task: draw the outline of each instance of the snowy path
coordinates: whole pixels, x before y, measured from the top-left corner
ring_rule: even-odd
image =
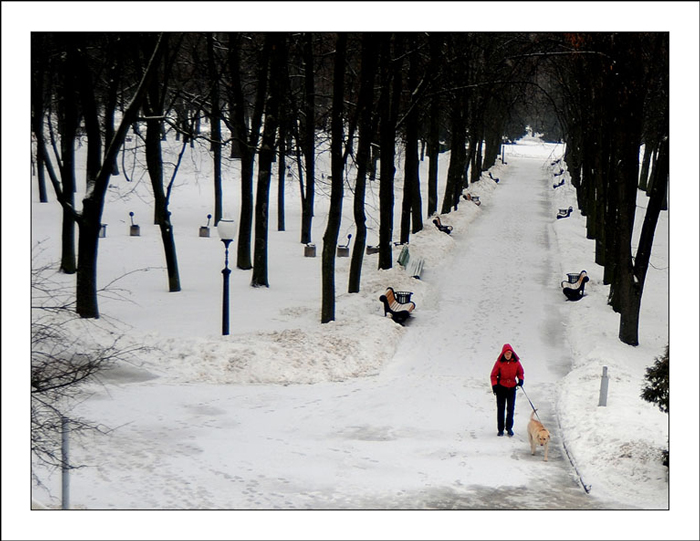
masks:
[[[549,184],[540,159],[513,160],[488,206],[468,231],[453,231],[459,249],[441,270],[426,269],[423,280],[444,284],[437,297],[419,305],[393,361],[376,377],[313,385],[263,386],[133,384],[109,388],[109,394],[89,402],[90,415],[115,428],[128,418],[135,421],[111,433],[108,444],[79,450],[81,462],[97,466],[74,474],[71,487],[78,507],[117,508],[397,509],[448,508],[481,509],[601,508],[617,506],[584,494],[562,449],[555,419],[556,381],[568,372],[567,344],[559,332],[559,291],[554,287],[562,270],[548,256],[552,211],[547,192]],[[495,403],[489,384],[489,372],[504,341],[511,343],[523,362],[527,392],[553,435],[549,462],[542,461],[542,451],[531,457],[525,431],[531,408],[522,394],[518,394],[514,438],[496,438]],[[176,418],[176,427],[163,423]]]

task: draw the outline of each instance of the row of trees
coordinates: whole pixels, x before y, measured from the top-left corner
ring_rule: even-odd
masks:
[[[366,233],[364,203],[366,180],[378,176],[380,189],[379,268],[393,266],[394,183],[403,176],[399,239],[403,242],[422,228],[424,217],[457,209],[463,189],[495,163],[503,138],[517,138],[525,124],[551,126],[551,137],[567,141],[567,157],[583,211],[589,218],[589,233],[605,247],[606,280],[613,285],[611,303],[622,313],[621,340],[635,344],[633,310],[643,285],[644,247],[632,260],[631,225],[636,198],[638,151],[642,142],[652,151],[650,193],[654,202],[665,191],[668,157],[667,109],[668,35],[642,34],[317,33],[37,34],[32,34],[32,127],[36,139],[38,172],[46,171],[64,211],[62,271],[77,274],[77,312],[83,317],[99,317],[96,293],[96,251],[105,190],[110,176],[118,173],[116,158],[129,127],[145,128],[146,161],[155,197],[154,221],[161,227],[171,292],[180,290],[168,202],[173,179],[164,179],[161,140],[165,129],[175,130],[184,147],[193,140],[200,118],[210,119],[209,143],[214,164],[213,214],[216,222],[222,217],[221,162],[225,154],[241,163],[241,184],[237,268],[252,269],[252,286],[267,286],[267,238],[272,162],[278,160],[279,175],[285,175],[288,159],[297,168],[302,198],[301,243],[311,243],[318,134],[329,133],[331,152],[331,207],[323,240],[321,321],[335,319],[335,255],[346,183],[354,187],[353,213],[356,226],[348,291],[359,292]],[[80,128],[88,140],[87,191],[79,211],[73,199],[75,183],[74,140]],[[439,205],[437,158],[443,148],[451,149],[446,188]],[[417,165],[428,151],[427,205],[422,202]],[[284,229],[284,182],[279,182],[278,229]],[[644,248],[653,239],[654,207],[650,203]],[[397,176],[395,149],[403,146],[404,166]],[[72,241],[75,223],[79,232],[78,266]],[[348,160],[354,160],[356,178],[344,178]]]
[[[310,33],[56,34],[35,33],[32,37],[32,127],[36,139],[40,192],[44,195],[43,176],[46,171],[64,211],[61,270],[77,274],[77,312],[83,317],[99,317],[96,293],[96,254],[105,190],[111,176],[118,173],[116,156],[130,126],[142,135],[155,202],[154,221],[160,225],[171,291],[180,291],[175,245],[168,207],[173,178],[164,179],[161,139],[166,128],[176,130],[184,145],[193,140],[199,120],[204,116],[210,121],[209,142],[214,163],[213,211],[215,224],[222,217],[221,162],[224,151],[241,162],[241,203],[236,266],[252,270],[252,286],[267,286],[267,232],[272,163],[277,158],[280,175],[284,174],[287,158],[297,162],[303,203],[301,243],[311,242],[317,133],[330,131],[332,155],[332,207],[324,241],[322,322],[334,319],[334,262],[345,182],[355,184],[354,214],[357,226],[348,291],[358,292],[365,241],[364,188],[367,177],[380,176],[380,268],[392,267],[395,160],[396,144],[404,145],[406,157],[400,238],[404,242],[422,228],[423,212],[418,175],[419,150],[427,148],[430,161],[428,215],[438,212],[437,157],[442,145],[453,149],[442,213],[457,207],[469,167],[474,181],[495,162],[509,108],[519,88],[513,82],[518,68],[501,62],[507,52],[523,45],[519,39],[477,34],[314,34]],[[75,138],[79,131],[86,136],[88,149],[87,190],[80,210],[75,201]],[[349,159],[354,160],[358,173],[355,179],[342,178]],[[77,262],[73,238],[76,223],[79,235]],[[278,217],[278,228],[284,228],[283,214]]]
[[[566,34],[563,39],[571,51],[567,62],[550,57],[553,74],[559,82],[561,98],[561,119],[566,131],[566,160],[578,197],[579,208],[587,218],[587,237],[596,241],[595,261],[604,267],[604,283],[610,285],[609,305],[620,314],[619,339],[626,344],[637,345],[641,300],[656,227],[661,210],[666,208],[669,172],[669,43],[666,33],[634,33],[612,34]],[[639,189],[644,189],[649,197],[640,238],[632,238]],[[640,150],[644,146],[643,168],[640,172]]]

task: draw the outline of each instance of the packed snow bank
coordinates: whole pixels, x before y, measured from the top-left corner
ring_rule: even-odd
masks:
[[[566,280],[566,273],[586,270],[590,278],[584,299],[576,302],[567,302],[567,319],[564,323],[567,339],[571,349],[572,369],[562,382],[558,402],[558,417],[565,445],[573,460],[584,483],[600,494],[617,496],[632,505],[644,508],[668,508],[668,468],[662,465],[662,451],[668,448],[668,416],[640,398],[645,372],[663,352],[668,342],[669,294],[668,212],[662,212],[657,228],[651,262],[645,286],[640,321],[640,345],[636,347],[625,345],[618,339],[619,317],[607,304],[609,286],[603,285],[602,268],[594,263],[595,241],[586,239],[585,218],[576,209],[570,218],[553,221],[562,268],[562,280]],[[577,209],[575,189],[567,172],[562,176],[553,176],[567,164],[550,165],[554,186],[564,177],[565,185],[553,189],[552,212],[572,206]],[[635,240],[639,236],[647,201],[645,194],[639,191],[636,217]],[[604,366],[609,380],[606,406],[598,406]]]
[[[453,402],[451,380],[442,378],[455,369],[449,360],[466,357],[478,363],[484,362],[474,348],[481,338],[490,353],[502,310],[492,299],[502,297],[503,284],[481,271],[487,264],[498,268],[498,261],[475,261],[472,270],[480,282],[465,284],[474,277],[453,268],[456,252],[468,256],[472,231],[486,209],[498,213],[498,203],[517,182],[520,190],[534,181],[520,175],[534,172],[548,183],[531,202],[539,215],[546,205],[552,220],[540,244],[542,260],[559,263],[561,275],[552,277],[548,296],[568,272],[586,269],[591,276],[586,297],[575,304],[560,298],[564,320],[553,321],[550,333],[565,334],[571,356],[560,365],[570,367],[571,372],[550,388],[557,398],[550,426],[571,457],[581,482],[610,507],[666,508],[669,504],[665,469],[656,458],[667,437],[666,417],[639,399],[644,368],[660,355],[668,332],[668,313],[645,304],[645,345],[633,349],[619,344],[616,318],[607,307],[599,270],[593,264],[591,242],[585,239],[582,217],[576,212],[568,220],[555,220],[557,207],[575,205],[569,185],[552,189],[553,171],[547,164],[562,156],[561,145],[547,145],[532,137],[506,147],[506,163],[490,169],[494,178],[505,178],[499,185],[486,175],[468,190],[481,198],[482,206],[462,200],[459,209],[441,217],[455,229],[449,236],[435,228],[428,218],[422,231],[410,237],[410,252],[426,261],[422,280],[414,280],[398,264],[389,270],[377,270],[377,255],[366,255],[360,294],[346,294],[349,257],[336,259],[336,321],[320,325],[320,259],[303,258],[296,231],[270,233],[270,288],[250,288],[247,272],[234,269],[232,274],[231,336],[215,334],[220,327],[222,243],[195,237],[208,198],[208,162],[194,155],[180,173],[196,181],[185,182],[174,191],[173,207],[183,292],[170,294],[166,292],[158,235],[144,227],[140,238],[130,238],[122,221],[135,207],[137,216],[148,216],[149,188],[114,182],[106,212],[115,226],[101,246],[100,273],[106,285],[118,280],[118,295],[107,291],[100,296],[104,324],[112,323],[128,347],[143,347],[129,364],[108,372],[84,410],[119,427],[134,415],[147,425],[115,434],[109,446],[109,456],[117,451],[122,468],[138,467],[131,456],[148,455],[149,437],[175,438],[171,430],[199,443],[179,442],[172,458],[160,454],[152,460],[192,460],[192,455],[218,461],[220,435],[254,414],[246,409],[257,400],[256,388],[263,387],[266,402],[274,395],[278,416],[295,420],[312,396],[325,396],[315,409],[322,409],[299,434],[288,434],[282,426],[281,444],[256,434],[265,428],[235,434],[250,442],[244,451],[257,461],[265,453],[288,453],[287,445],[317,457],[330,474],[342,444],[310,448],[309,440],[319,442],[338,431],[336,419],[347,419],[343,441],[382,441],[399,453],[415,447],[420,461],[407,470],[415,487],[425,486],[426,476],[413,478],[416,471],[438,471],[444,486],[450,487],[455,475],[463,476],[466,483],[529,482],[496,441],[490,441],[492,408],[485,370],[478,386],[469,384],[465,392],[473,403],[467,436],[450,424],[439,434],[448,434],[446,441],[431,439],[443,451],[426,450],[421,430],[454,416],[442,411],[450,403],[452,412],[465,408],[462,402]],[[273,479],[285,476],[275,471],[259,500],[242,500],[238,505],[354,506],[369,501],[372,505],[436,505],[431,496],[406,495],[402,500],[368,497],[360,486],[324,493],[327,500],[309,499],[320,472],[297,468],[297,494],[282,496]],[[179,505],[153,485],[147,502],[127,487],[102,495],[99,490],[77,506],[224,506],[234,495],[189,493]],[[404,328],[385,318],[378,297],[388,285],[412,291],[420,324]],[[438,310],[452,286],[478,291],[479,305],[467,302],[470,316],[457,312],[447,333]],[[375,400],[381,427],[359,418],[361,411],[336,410],[335,396],[347,393],[348,386]],[[401,379],[376,397],[373,386],[387,386],[388,372],[414,354],[433,365],[438,374]],[[32,219],[37,239],[48,239],[43,257],[51,261],[60,214],[52,207],[38,208]],[[550,299],[527,298],[526,313],[532,324],[519,325],[514,311],[507,318],[522,333],[540,330],[540,314]],[[611,385],[607,408],[597,408],[598,376],[603,363],[610,371]],[[422,429],[405,427],[395,408],[407,399],[399,390],[412,389],[408,400]],[[164,486],[205,472],[163,468],[157,473]],[[517,241],[522,232],[509,233],[508,239],[496,236],[481,257],[492,257]],[[650,280],[644,295],[667,299],[667,273]],[[663,270],[668,247],[663,234],[657,236],[654,265]],[[436,325],[431,344],[405,341],[416,336],[421,325]],[[449,496],[450,505],[475,506],[476,499],[460,499],[461,476]],[[484,451],[467,465],[458,460],[474,439]],[[489,478],[489,463],[508,464],[509,479]],[[86,446],[85,458],[97,462],[107,460],[98,447]],[[502,501],[530,508],[535,504],[526,496]],[[322,238],[324,219],[315,219],[314,239]],[[48,505],[52,497],[36,489],[37,503]],[[353,231],[352,218],[346,215],[340,235]],[[368,244],[375,244],[376,221],[371,217]],[[327,197],[319,197],[317,216],[325,216]],[[545,374],[533,361],[528,364],[529,375]],[[229,163],[226,178],[237,179],[236,166]],[[229,198],[239,190],[235,182],[225,188]],[[111,465],[93,475],[112,477]],[[298,225],[299,214],[289,212],[288,223]],[[251,427],[272,419],[251,417]],[[109,394],[124,401],[110,407]],[[290,192],[289,208],[300,208]],[[512,452],[519,457],[522,450],[516,440]],[[69,286],[73,278],[56,275]],[[314,385],[308,392],[293,387]]]

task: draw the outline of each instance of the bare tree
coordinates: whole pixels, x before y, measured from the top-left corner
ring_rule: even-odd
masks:
[[[306,169],[306,189],[302,193],[302,219],[301,242],[305,244],[312,242],[311,232],[314,209],[315,185],[315,88],[314,74],[313,33],[305,33],[303,53],[304,63],[304,87],[305,91],[303,123],[303,139],[304,157]]]
[[[84,391],[86,383],[98,381],[99,376],[117,364],[123,362],[134,363],[134,354],[148,349],[142,346],[122,346],[123,337],[118,335],[107,345],[91,338],[93,333],[102,332],[96,321],[81,319],[75,314],[70,292],[50,278],[51,270],[50,266],[33,266],[31,280],[32,304],[31,333],[31,451],[38,461],[50,467],[76,467],[76,464],[65,464],[60,451],[63,422],[68,419],[71,433],[103,433],[110,429],[95,422],[76,416],[73,411],[78,402],[84,398]],[[110,328],[109,335],[116,335]]]
[[[279,120],[279,112],[281,100],[281,76],[282,66],[286,61],[286,36],[276,33],[266,35],[267,45],[271,52],[271,72],[270,90],[265,107],[265,118],[259,158],[257,186],[255,208],[255,226],[254,263],[251,283],[253,287],[269,287],[268,274],[268,256],[269,202],[272,164],[275,154],[275,141]]]
[[[177,172],[177,167],[166,190],[164,186],[164,176],[161,141],[166,113],[166,106],[165,102],[170,80],[170,67],[179,47],[175,46],[167,52],[171,57],[166,58],[163,67],[161,77],[151,79],[143,108],[145,113],[147,130],[145,141],[146,163],[154,195],[154,221],[159,227],[163,244],[168,277],[169,292],[179,292],[181,287],[174,235],[169,208],[170,196],[175,176]],[[182,151],[184,151],[187,143],[183,142]],[[168,39],[167,34],[164,39]]]
[[[380,65],[379,69],[382,85],[379,101],[378,110],[380,117],[379,123],[380,153],[380,221],[378,269],[391,269],[393,264],[392,250],[395,165],[395,140],[402,84],[401,71],[403,60],[403,36],[399,34],[389,34],[382,37],[380,45]]]
[[[256,93],[249,128],[246,121],[247,109],[244,91],[244,73],[240,58],[244,36],[238,33],[230,33],[228,37],[228,66],[230,90],[229,94],[231,119],[226,122],[240,144],[241,158],[241,205],[239,231],[237,247],[237,267],[246,270],[252,268],[251,245],[254,209],[253,204],[253,188],[254,160],[258,145],[267,90],[270,53],[270,40],[265,39],[257,61]]]
[[[353,209],[356,231],[350,268],[348,293],[356,293],[360,291],[362,265],[366,243],[367,231],[365,209],[366,179],[369,166],[371,144],[376,130],[376,116],[372,115],[373,90],[376,73],[376,49],[378,41],[375,33],[365,33],[362,38],[362,51],[360,91],[358,100],[359,134],[358,148],[356,157],[357,171]]]
[[[344,182],[343,151],[343,98],[347,37],[347,33],[339,33],[336,42],[333,82],[333,99],[331,127],[331,199],[327,225],[323,240],[322,265],[322,304],[321,323],[327,323],[335,319],[335,262],[337,245],[342,214],[342,205]]]
[[[420,190],[418,141],[419,137],[419,105],[422,100],[423,89],[426,83],[424,78],[419,78],[419,42],[415,34],[409,34],[408,45],[410,47],[407,83],[411,99],[407,106],[408,110],[405,116],[405,154],[404,187],[402,205],[400,236],[401,244],[409,242],[409,233],[416,233],[423,228],[422,215],[422,201]]]
[[[148,53],[150,57],[144,73],[138,79],[134,92],[117,129],[110,140],[106,142],[106,152],[102,157],[102,135],[99,124],[98,109],[92,70],[86,55],[86,48],[80,43],[72,47],[76,63],[76,70],[79,75],[78,86],[88,140],[87,174],[86,191],[81,212],[77,211],[72,199],[72,190],[62,186],[51,163],[43,130],[36,132],[37,147],[44,161],[57,198],[63,209],[70,214],[79,227],[78,260],[76,294],[76,310],[82,318],[99,318],[97,298],[97,255],[99,234],[106,193],[116,157],[124,141],[128,129],[135,122],[151,78],[156,70],[160,56],[163,52],[162,41],[159,37],[153,50]],[[59,99],[75,99],[74,94],[58,89]],[[81,36],[77,39],[86,40],[87,36]]]

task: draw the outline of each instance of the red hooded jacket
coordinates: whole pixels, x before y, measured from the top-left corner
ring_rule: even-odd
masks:
[[[524,381],[524,371],[517,355],[509,344],[504,344],[502,351],[497,360],[491,372],[491,386],[499,384],[505,387],[511,388],[515,387],[518,381]],[[510,361],[505,360],[504,353],[511,350],[512,355]]]

